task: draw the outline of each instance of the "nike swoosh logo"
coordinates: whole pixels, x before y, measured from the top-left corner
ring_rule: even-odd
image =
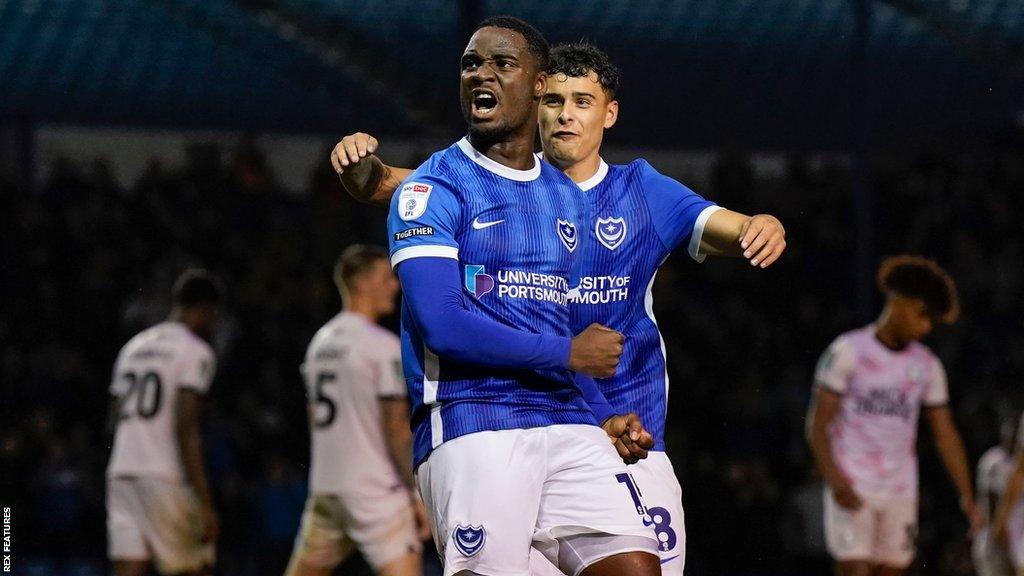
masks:
[[[481,230],[504,222],[504,219],[490,222],[480,222],[476,217],[472,222],[473,229],[477,230]]]
[[[679,555],[678,555],[668,558],[660,560],[660,563],[663,565],[679,557]]]

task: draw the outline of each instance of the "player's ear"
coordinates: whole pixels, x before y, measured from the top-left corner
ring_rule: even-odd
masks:
[[[546,86],[548,77],[547,72],[539,72],[535,86],[534,99],[540,100],[546,91]]]
[[[607,105],[606,116],[604,126],[605,129],[611,128],[617,122],[618,116],[618,104],[617,100],[613,100]]]

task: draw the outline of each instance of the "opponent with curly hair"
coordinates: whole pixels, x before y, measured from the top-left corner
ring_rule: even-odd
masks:
[[[941,362],[929,348],[920,342],[938,323],[951,324],[957,319],[959,308],[955,282],[934,261],[918,256],[902,255],[885,259],[878,270],[877,283],[887,302],[875,323],[840,335],[820,358],[815,374],[815,392],[808,419],[808,440],[826,483],[825,510],[826,543],[841,576],[900,575],[914,559],[917,529],[918,477],[916,438],[921,406],[925,408],[941,458],[960,495],[960,507],[975,529],[981,518],[975,503],[966,455],[948,405],[947,378]]]

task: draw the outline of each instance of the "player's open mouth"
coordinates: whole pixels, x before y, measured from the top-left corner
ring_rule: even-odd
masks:
[[[577,136],[577,134],[567,131],[557,131],[552,134],[552,137],[557,139],[564,140],[568,140]]]
[[[495,95],[491,92],[487,90],[477,89],[472,92],[472,109],[474,117],[484,117],[490,114],[496,108],[498,101]]]

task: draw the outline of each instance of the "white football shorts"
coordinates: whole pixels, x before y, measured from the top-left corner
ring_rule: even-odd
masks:
[[[215,544],[200,542],[202,531],[199,502],[191,486],[177,481],[145,477],[112,477],[107,479],[107,502],[108,555],[111,560],[136,561],[152,561],[159,574],[174,574],[199,570],[215,562]]]
[[[415,521],[408,493],[404,488],[385,499],[348,498],[334,494],[313,494],[308,497],[296,541],[290,568],[302,564],[318,568],[333,568],[345,560],[354,549],[358,548],[369,565],[377,570],[409,553],[420,553],[422,546],[417,535]]]
[[[837,503],[831,490],[827,486],[824,492],[826,545],[832,557],[838,561],[865,561],[898,568],[908,567],[915,557],[916,549],[918,502],[916,498],[899,498],[873,499],[862,497],[864,504],[856,511],[844,508]]]
[[[653,529],[644,523],[645,506],[631,476],[601,427],[584,425],[558,425],[538,428],[477,432],[441,444],[417,470],[417,479],[432,525],[436,545],[447,576],[466,570],[486,576],[525,576],[530,574],[530,552],[533,547],[569,576],[575,576],[587,566],[615,554],[636,551],[657,554],[657,541]]]
[[[666,452],[650,452],[647,458],[627,467],[635,482],[636,486],[648,508],[648,515],[644,522],[652,526],[658,541],[658,548],[663,576],[682,576],[685,563],[685,529],[681,487]],[[530,571],[532,576],[557,576],[563,573],[547,560],[541,553],[534,549],[531,555],[531,564]]]

